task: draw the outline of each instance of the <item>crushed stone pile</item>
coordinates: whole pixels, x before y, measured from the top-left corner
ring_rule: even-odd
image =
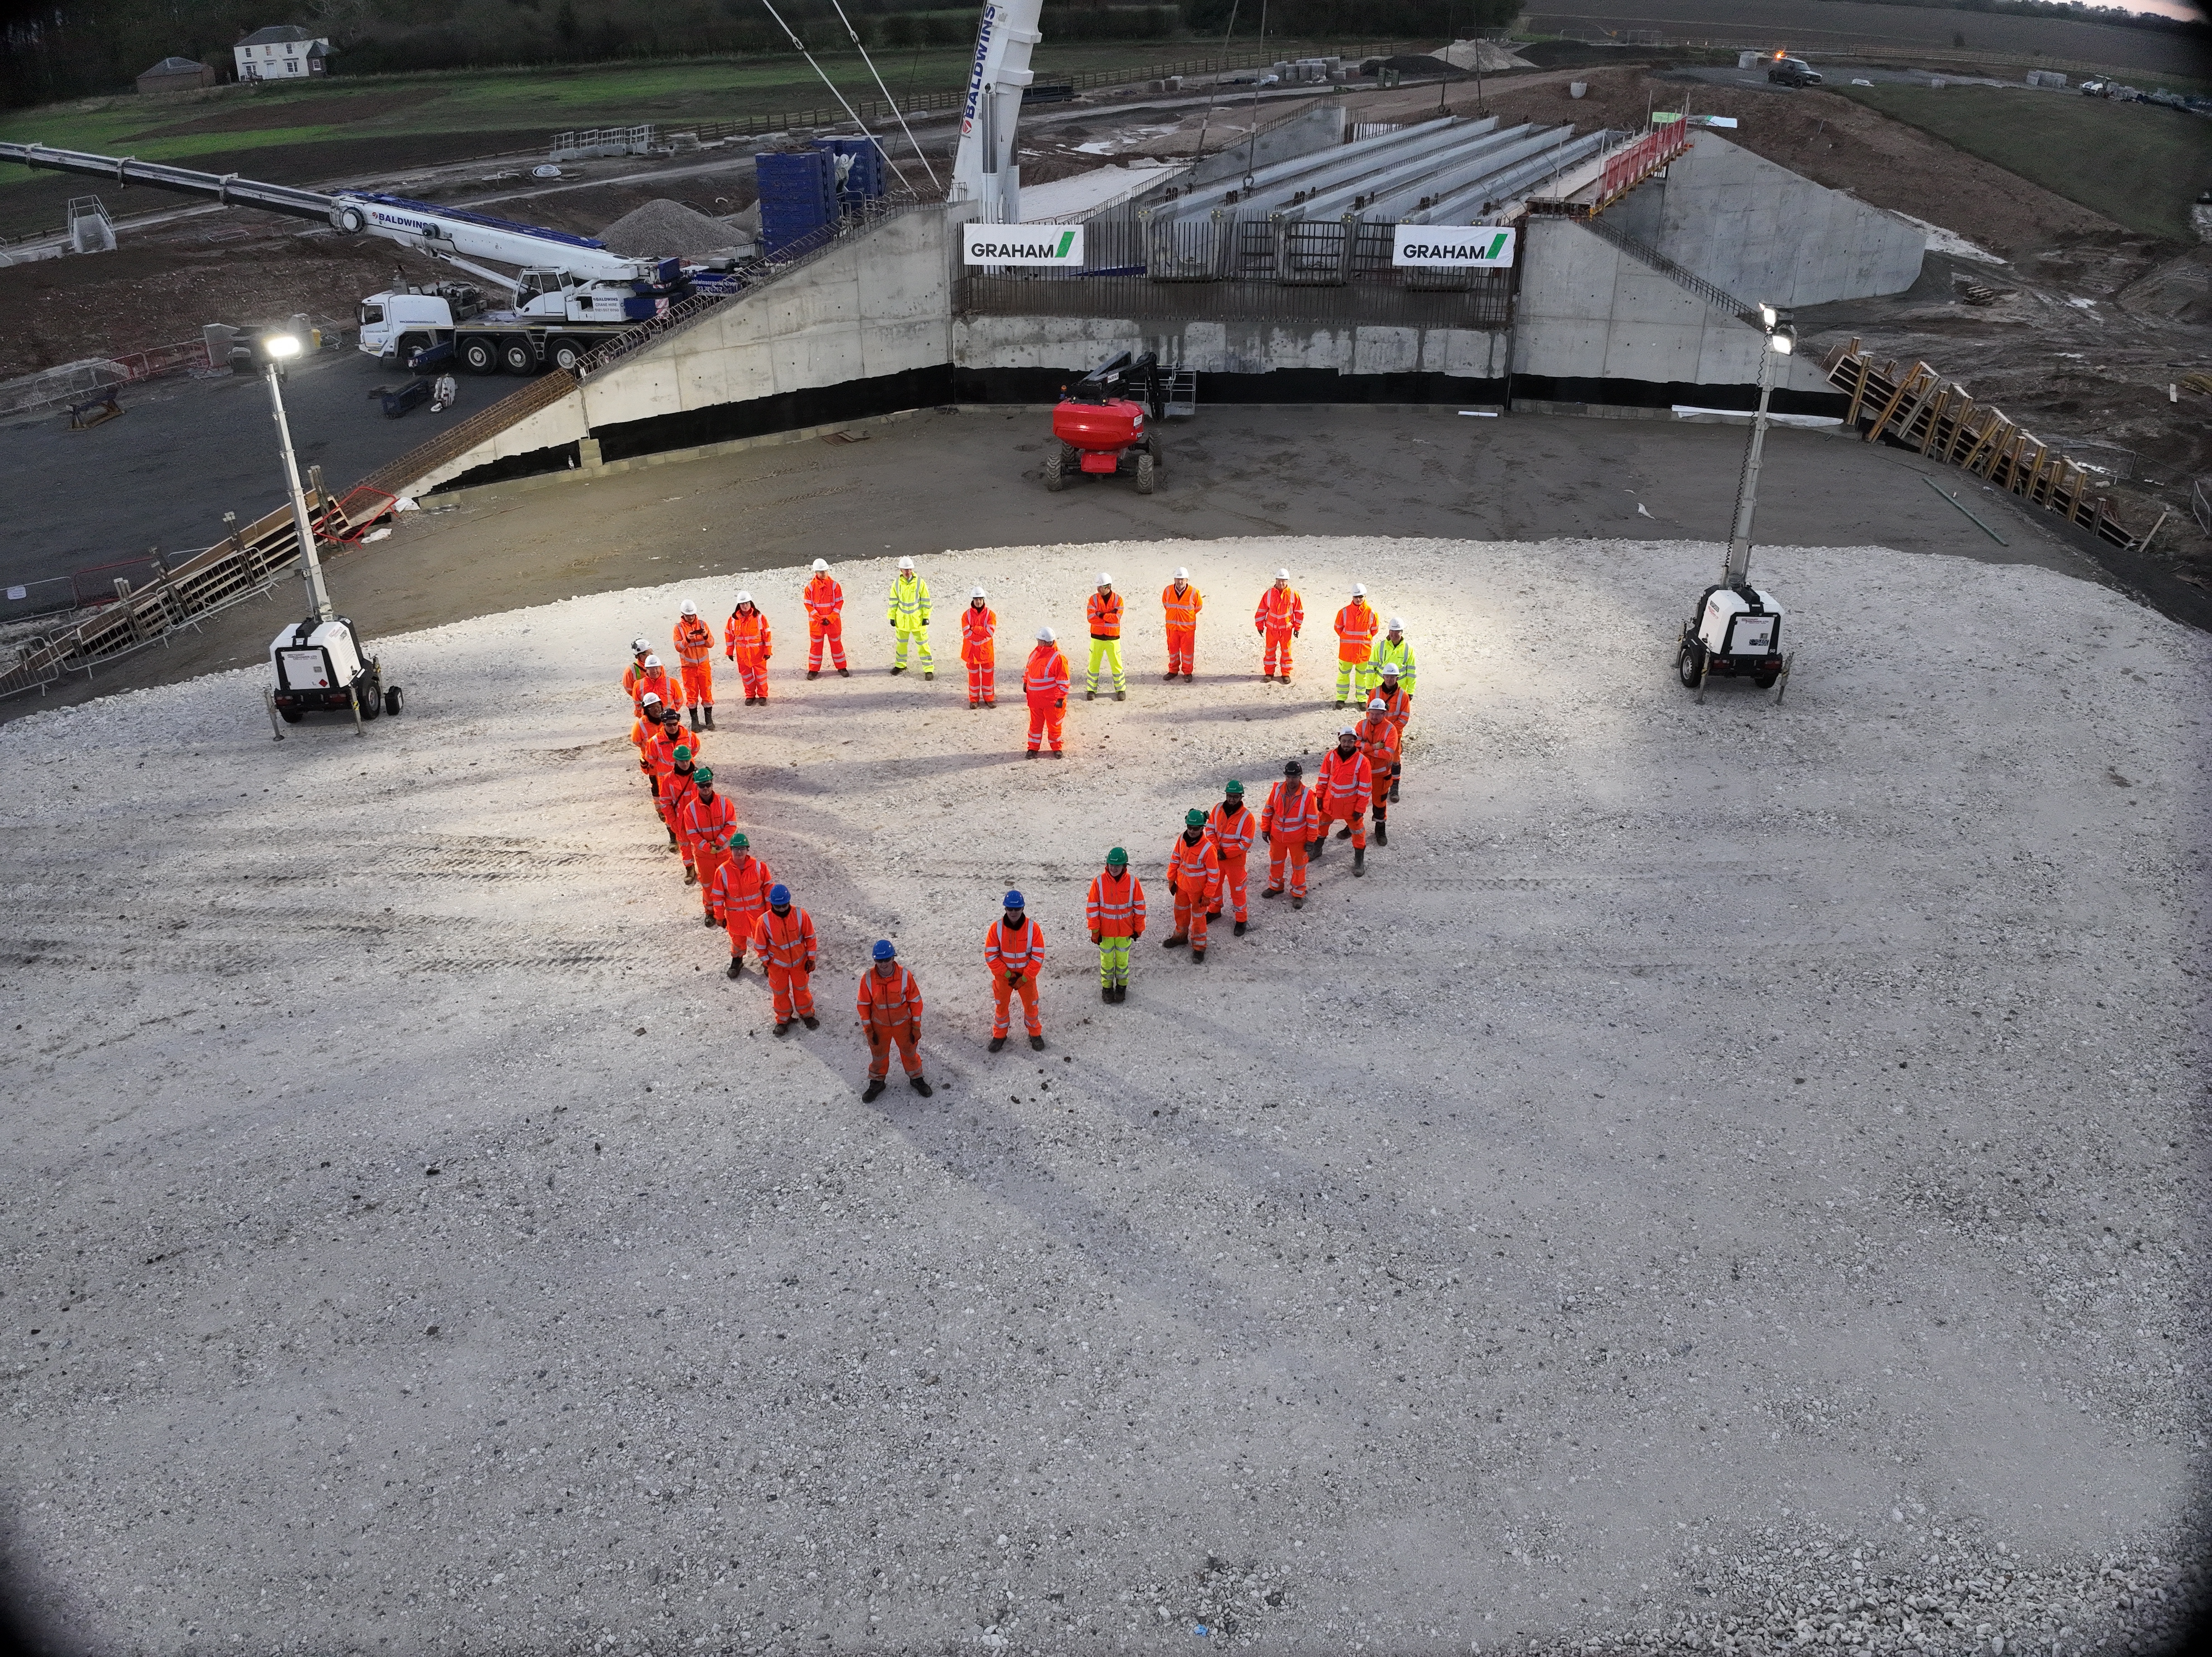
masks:
[[[726,252],[748,239],[744,232],[676,201],[659,197],[645,203],[603,228],[599,236],[611,251],[627,257],[683,255],[699,256]]]
[[[1479,70],[1486,73],[1536,66],[1508,46],[1486,39],[1458,39],[1434,55],[1450,66],[1465,70]]]

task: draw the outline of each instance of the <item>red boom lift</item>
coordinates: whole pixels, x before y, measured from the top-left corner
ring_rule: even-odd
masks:
[[[1132,475],[1139,494],[1152,494],[1161,458],[1154,426],[1170,416],[1194,413],[1196,374],[1188,369],[1176,372],[1172,386],[1165,383],[1155,353],[1135,355],[1125,351],[1106,361],[1071,389],[1064,389],[1053,416],[1054,451],[1045,467],[1046,489],[1060,492],[1071,475]]]

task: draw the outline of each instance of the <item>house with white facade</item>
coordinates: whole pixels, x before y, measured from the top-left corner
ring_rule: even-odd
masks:
[[[242,82],[261,80],[289,80],[325,75],[331,42],[295,24],[267,27],[246,34],[234,47],[238,80]]]

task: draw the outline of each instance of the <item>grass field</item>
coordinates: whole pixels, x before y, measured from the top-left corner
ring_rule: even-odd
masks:
[[[2189,205],[2212,184],[2212,121],[2174,110],[2073,95],[1980,87],[1936,89],[1885,83],[1870,88],[1835,85],[1830,88],[1913,125],[2136,230],[2185,241],[2191,240]]]

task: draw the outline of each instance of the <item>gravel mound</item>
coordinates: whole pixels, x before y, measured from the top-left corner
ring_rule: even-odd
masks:
[[[626,257],[700,256],[727,251],[744,238],[729,225],[675,201],[658,197],[645,203],[603,228],[599,236],[612,251]]]

